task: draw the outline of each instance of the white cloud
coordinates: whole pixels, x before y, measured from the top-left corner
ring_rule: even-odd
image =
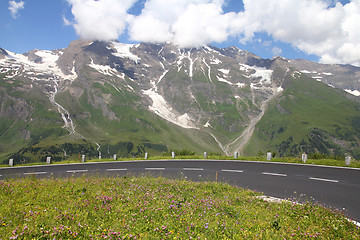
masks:
[[[282,49],[277,47],[273,47],[272,50],[272,54],[275,56],[281,56],[282,52]]]
[[[82,38],[93,40],[115,40],[123,33],[126,27],[126,22],[129,17],[127,13],[128,9],[133,5],[136,0],[67,0],[72,7],[72,13],[74,16],[75,23],[73,25],[78,35]]]
[[[224,14],[222,8],[224,0],[184,0],[180,1],[176,0],[148,0],[145,4],[144,8],[139,16],[135,16],[130,23],[129,32],[132,39],[137,41],[158,42],[171,42],[183,47],[196,47],[213,42],[222,42],[227,40],[228,34],[228,27],[231,14]]]
[[[63,18],[63,22],[65,26],[69,26],[73,24],[73,23],[66,18],[64,14],[62,17]]]
[[[297,48],[309,54],[314,54],[320,57],[320,62],[331,63],[348,63],[360,66],[360,0],[354,0],[344,6],[340,3],[334,3],[337,1],[321,0],[284,0],[280,1],[256,0],[244,0],[245,12],[239,14],[232,30],[232,34],[238,34],[244,43],[252,39],[255,32],[266,32],[277,40],[290,43]]]
[[[228,31],[228,27],[230,23],[232,14],[223,14],[220,6],[218,6],[214,3],[208,3],[206,4],[190,5],[186,10],[177,20],[172,26],[172,30],[174,33],[174,38],[173,42],[178,45],[184,47],[197,47],[214,42],[223,42],[227,40],[229,34]]]
[[[271,36],[277,41],[285,42],[309,54],[314,54],[320,57],[320,62],[331,63],[347,63],[360,66],[360,0],[351,0],[349,4],[342,5],[338,0],[280,0],[276,1],[262,0],[243,0],[245,10],[241,12],[223,13],[223,7],[229,0],[147,0],[139,16],[131,15],[127,12],[137,0],[66,0],[71,4],[74,17],[73,25],[80,37],[95,40],[109,40],[116,39],[127,30],[132,40],[150,42],[171,42],[183,47],[195,47],[216,42],[224,42],[230,37],[237,37],[243,44],[254,40],[255,33],[264,32]],[[281,53],[279,49],[273,48],[274,52]]]
[[[15,20],[17,18],[19,10],[24,9],[25,2],[23,1],[18,2],[14,1],[9,1],[9,6],[8,10],[9,8],[11,15]]]

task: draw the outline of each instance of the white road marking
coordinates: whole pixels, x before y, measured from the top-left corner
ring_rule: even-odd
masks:
[[[150,170],[148,171],[154,170],[154,171],[158,170],[162,171],[160,170],[165,170],[165,168],[145,168],[145,170]]]
[[[228,172],[241,173],[244,171],[242,170],[233,170],[223,169],[220,171],[224,172]]]
[[[337,183],[340,181],[336,180],[328,179],[319,178],[309,177],[310,180],[314,180],[321,181],[330,182]]]
[[[356,221],[348,219],[348,221],[349,221],[355,224],[356,226],[360,227],[360,223]]]
[[[77,173],[88,172],[88,170],[69,170],[65,172],[69,173]]]
[[[31,172],[27,173],[22,173],[25,175],[36,175],[47,174],[47,172]]]
[[[183,168],[183,170],[192,171],[203,171],[203,168]]]
[[[264,172],[261,174],[265,175],[278,176],[285,177],[288,175],[286,174],[274,173]]]
[[[107,171],[127,171],[127,169],[125,168],[123,169],[107,169]]]

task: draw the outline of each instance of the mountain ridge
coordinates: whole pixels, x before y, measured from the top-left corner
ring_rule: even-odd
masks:
[[[57,139],[64,142],[80,142],[85,140],[89,146],[94,145],[91,155],[98,151],[104,151],[103,146],[113,146],[122,142],[131,142],[134,146],[132,150],[122,155],[141,155],[146,149],[143,143],[164,145],[160,149],[189,148],[198,152],[205,151],[222,152],[230,156],[235,151],[256,155],[256,150],[248,151],[247,143],[255,136],[259,137],[257,124],[267,112],[267,106],[272,106],[295,81],[303,81],[304,77],[313,83],[319,82],[334,89],[343,89],[339,94],[347,97],[352,102],[358,102],[358,92],[360,88],[360,68],[352,66],[320,64],[302,60],[291,60],[280,57],[269,59],[263,59],[251,53],[232,47],[222,49],[206,46],[196,49],[181,49],[169,44],[155,44],[143,43],[132,45],[115,42],[108,42],[77,40],[70,43],[67,48],[50,51],[33,50],[23,54],[15,54],[1,49],[0,59],[2,98],[9,106],[2,104],[0,115],[10,117],[7,121],[3,120],[0,130],[0,140],[10,132],[5,129],[12,128],[10,123],[17,115],[24,123],[14,132],[26,132],[28,137],[13,137],[14,142],[23,142],[13,152],[36,145],[47,145],[44,140],[32,141],[32,132],[43,130],[31,130],[31,116],[35,109],[42,109],[21,94],[39,91],[43,93],[42,100],[36,99],[49,109],[48,113],[44,113],[45,109],[41,110],[43,114],[51,115],[51,121],[45,119],[41,120],[61,136],[44,136],[55,139],[48,142],[56,146]],[[16,104],[24,103],[23,107],[28,113],[22,116],[15,109],[11,115],[6,109],[11,109],[10,102],[15,100]],[[181,143],[177,142],[175,137],[167,133],[169,125],[175,128]],[[289,111],[278,104],[279,113]],[[3,158],[8,158],[12,154],[3,150]],[[186,144],[187,139],[191,139],[199,144]],[[342,154],[350,148],[343,148],[337,152]],[[264,147],[280,149],[272,144],[266,146],[262,145]],[[120,135],[113,133],[117,129],[125,135]],[[358,148],[359,142],[357,138],[353,142]],[[3,142],[0,151],[8,145]],[[144,133],[149,133],[151,137],[144,137]],[[9,91],[18,97],[9,96]]]

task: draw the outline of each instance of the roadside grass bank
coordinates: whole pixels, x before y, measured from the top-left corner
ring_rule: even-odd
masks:
[[[0,180],[0,236],[4,239],[98,239],[106,238],[111,239],[297,239],[360,239],[360,229],[346,218],[341,212],[328,209],[310,202],[299,204],[294,202],[272,203],[257,198],[260,194],[256,192],[222,183],[208,182],[193,182],[182,180],[173,180],[161,178],[134,178],[130,177],[114,178],[85,177],[61,179],[39,179],[31,177],[19,179]]]
[[[332,166],[341,167],[360,168],[360,161],[353,159],[350,165],[346,165],[344,160],[328,159],[308,159],[305,164],[300,158],[273,158],[269,161],[264,157],[248,157],[240,156],[237,158],[227,156],[217,155],[208,155],[206,159],[201,155],[185,155],[183,156],[177,156],[174,158],[167,156],[151,156],[146,159],[142,158],[118,158],[115,160],[112,158],[104,158],[100,159],[96,158],[86,158],[85,162],[100,162],[123,161],[134,161],[157,160],[225,160],[248,161],[275,162],[286,163],[293,163],[307,165],[315,165]],[[64,164],[81,163],[81,158],[71,158],[61,161],[52,161],[51,164]],[[37,163],[20,164],[15,166],[26,166],[43,165],[47,164],[44,162],[35,162]],[[9,165],[3,165],[5,164],[1,165],[0,164],[0,168],[5,167],[9,167]]]

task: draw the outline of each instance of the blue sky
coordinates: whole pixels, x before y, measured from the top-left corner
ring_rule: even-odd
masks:
[[[220,47],[236,46],[241,49],[249,51],[258,55],[263,58],[270,58],[278,55],[292,59],[300,58],[327,63],[345,63],[360,65],[360,0],[345,1],[327,0],[290,0],[286,1],[250,0],[101,0],[17,0],[13,1],[1,0],[0,5],[0,47],[18,53],[23,53],[33,49],[44,49],[49,50],[67,47],[70,42],[79,38],[106,40],[117,39],[122,42],[171,42],[186,47],[196,47],[203,44],[214,45]],[[19,7],[11,12],[11,6]],[[110,27],[114,22],[118,24]]]

